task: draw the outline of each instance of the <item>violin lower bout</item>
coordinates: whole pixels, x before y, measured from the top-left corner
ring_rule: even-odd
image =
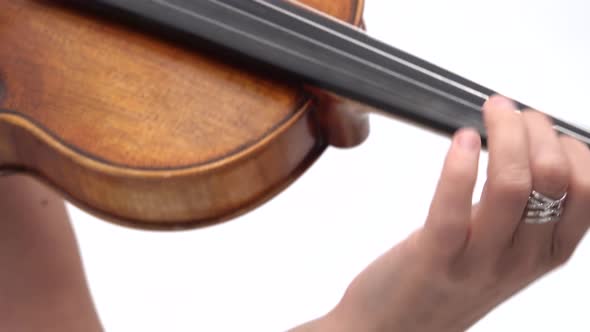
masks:
[[[65,195],[69,201],[103,219],[127,226],[148,229],[174,230],[206,226],[228,220],[259,206],[285,188],[300,175],[319,157],[326,147],[318,138],[312,114],[309,110],[303,108],[299,114],[268,138],[228,159],[187,169],[152,171],[118,167],[97,161],[69,148],[24,117],[10,113],[0,113],[0,170],[8,171],[25,172],[37,177]]]

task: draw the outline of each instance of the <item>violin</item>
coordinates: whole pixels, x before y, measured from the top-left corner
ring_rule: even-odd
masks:
[[[363,0],[201,0],[113,0],[79,1],[0,0],[0,172],[23,172],[39,178],[83,210],[117,224],[145,229],[172,230],[201,227],[229,220],[252,210],[281,192],[306,171],[328,147],[348,148],[360,145],[369,136],[369,114],[376,112],[447,134],[467,125],[476,129],[486,138],[481,112],[482,104],[496,92],[368,36],[364,31]],[[590,132],[552,117],[556,131],[590,144]],[[519,112],[532,109],[519,102]]]

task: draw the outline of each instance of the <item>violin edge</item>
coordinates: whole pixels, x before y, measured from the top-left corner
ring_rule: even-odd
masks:
[[[274,198],[303,174],[322,154],[328,146],[322,138],[317,122],[313,104],[310,100],[293,118],[256,145],[228,159],[207,165],[179,170],[148,170],[119,168],[90,158],[67,147],[41,128],[25,118],[15,114],[0,113],[0,171],[13,175],[23,174],[34,177],[60,194],[75,206],[99,218],[121,226],[145,230],[171,231],[193,229],[219,224],[245,214]]]

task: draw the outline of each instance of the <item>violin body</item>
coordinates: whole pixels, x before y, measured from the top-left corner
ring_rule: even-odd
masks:
[[[58,1],[0,0],[0,171],[25,172],[41,179],[79,207],[106,220],[129,226],[147,229],[180,229],[204,226],[230,219],[255,208],[281,191],[305,171],[331,145],[346,147],[360,144],[368,135],[368,120],[362,106],[320,91],[306,88],[302,82],[278,70],[249,66],[248,62],[210,46],[190,47],[110,18],[83,11]],[[363,0],[306,0],[301,2],[334,17],[356,25],[362,25]]]

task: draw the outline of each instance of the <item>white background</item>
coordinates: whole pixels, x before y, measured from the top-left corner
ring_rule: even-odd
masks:
[[[330,149],[308,173],[281,195],[256,211],[227,224],[202,230],[178,233],[154,233],[131,230],[100,221],[70,207],[93,295],[104,324],[108,332],[195,331],[282,331],[323,314],[337,302],[351,279],[376,257],[404,238],[423,222],[447,147],[450,139],[389,119],[373,116],[371,137],[363,146],[350,150]],[[588,18],[590,7],[585,0],[458,1],[396,0],[368,0],[365,17],[371,34],[407,51],[560,117],[590,127],[586,98],[590,83],[590,24]],[[571,263],[564,269],[540,281],[499,308],[474,327],[472,331],[590,331],[589,307],[590,243],[586,240]],[[482,167],[478,193],[484,180]],[[481,165],[487,165],[484,153]]]

